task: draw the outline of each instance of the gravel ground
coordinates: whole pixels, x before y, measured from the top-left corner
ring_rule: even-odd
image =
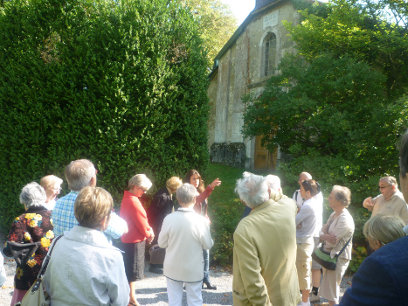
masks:
[[[141,305],[167,305],[166,281],[164,276],[148,272],[146,269],[145,274],[145,279],[141,280],[136,283],[136,295],[138,300]],[[218,267],[210,271],[211,282],[217,286],[217,290],[203,290],[203,295],[204,305],[232,305],[232,294],[231,290],[232,286],[232,276],[230,272]],[[13,259],[5,258],[5,267],[7,275],[7,281],[0,290],[0,306],[6,306],[10,305],[11,298],[13,291],[13,280],[15,272],[15,263]],[[344,277],[341,286],[341,297],[343,294],[344,290],[350,286],[351,281],[351,277]],[[0,234],[0,245],[4,245],[4,236]],[[185,293],[184,295],[184,305],[186,305]],[[314,306],[321,305],[317,303]],[[146,263],[146,268],[149,266]]]
[[[138,301],[142,305],[167,305],[166,281],[164,276],[151,273],[146,270],[144,279],[136,283],[136,293]],[[232,305],[232,295],[231,291],[232,283],[232,275],[228,272],[224,271],[221,269],[217,269],[210,272],[212,283],[217,286],[217,290],[203,290],[203,295],[204,305]],[[10,305],[11,298],[13,291],[13,280],[15,272],[15,263],[13,259],[5,258],[5,267],[7,275],[7,281],[0,290],[0,306],[6,306]],[[186,305],[184,296],[184,304]]]
[[[145,279],[141,280],[136,283],[136,292],[138,301],[142,305],[167,305],[166,281],[164,276],[148,272],[147,269],[149,264],[146,264]],[[232,294],[231,290],[232,286],[232,274],[220,268],[218,268],[210,271],[211,282],[217,286],[217,290],[203,290],[203,295],[204,305],[232,305]],[[7,281],[0,290],[0,306],[9,306],[14,288],[13,283],[16,265],[14,259],[5,257],[5,266],[7,277]],[[4,246],[4,235],[0,234],[0,245]],[[186,306],[185,297],[185,293],[184,296],[184,303]]]

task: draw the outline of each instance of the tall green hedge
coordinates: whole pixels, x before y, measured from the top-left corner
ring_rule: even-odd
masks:
[[[155,0],[92,1],[84,0],[71,1],[50,0],[14,0],[6,3],[0,11],[0,169],[2,176],[0,180],[0,225],[6,228],[23,207],[17,205],[20,189],[27,183],[52,173],[63,177],[63,168],[73,159],[88,158],[95,163],[99,171],[98,184],[110,191],[117,203],[129,178],[136,173],[145,172],[159,186],[171,175],[183,175],[188,168],[203,168],[208,162],[206,121],[208,115],[206,59],[193,17],[175,1]]]

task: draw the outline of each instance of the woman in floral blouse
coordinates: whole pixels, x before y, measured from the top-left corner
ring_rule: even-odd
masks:
[[[44,190],[38,183],[32,182],[23,187],[20,196],[20,202],[24,205],[26,212],[18,217],[14,220],[8,237],[4,251],[4,255],[16,257],[15,248],[9,242],[14,242],[26,245],[34,251],[23,258],[21,256],[16,260],[17,266],[14,282],[15,289],[13,295],[11,303],[12,306],[16,303],[22,300],[26,292],[31,286],[35,280],[54,236],[51,218],[51,211],[47,210],[44,205],[46,199],[46,195]]]

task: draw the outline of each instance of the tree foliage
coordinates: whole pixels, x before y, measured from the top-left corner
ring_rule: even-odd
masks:
[[[22,185],[51,173],[63,176],[63,168],[71,159],[90,158],[99,169],[98,184],[110,191],[118,202],[128,179],[136,173],[146,172],[158,186],[172,175],[183,175],[189,167],[204,169],[208,160],[206,126],[208,109],[206,91],[207,83],[205,54],[197,25],[191,13],[178,3],[163,0],[117,1],[96,1],[17,0],[5,3],[0,15],[0,125],[0,167],[3,177],[0,183],[1,224],[8,227],[10,220],[22,209],[16,204]]]
[[[207,53],[207,58],[210,69],[212,65],[212,62],[218,53],[235,31],[237,26],[237,21],[228,7],[219,0],[181,0],[189,9],[194,15],[195,20],[198,22],[200,35],[203,40]]]
[[[399,96],[408,84],[408,75],[402,71],[408,71],[408,28],[406,24],[408,16],[407,5],[405,1],[384,0],[376,2],[369,0],[362,1],[348,0],[333,0],[324,9],[310,8],[300,11],[303,19],[300,25],[287,27],[296,43],[299,53],[307,59],[312,59],[321,54],[329,52],[337,57],[347,55],[357,60],[363,61],[382,72],[387,78],[387,93],[393,97]],[[390,20],[390,14],[397,16],[394,20]],[[385,8],[394,8],[389,10]]]
[[[385,76],[365,63],[357,61],[349,57],[336,58],[329,54],[325,54],[308,61],[298,55],[285,57],[280,66],[281,74],[271,78],[262,95],[249,105],[245,114],[244,134],[249,135],[263,134],[264,140],[272,149],[279,145],[282,151],[296,157],[315,152],[325,156],[336,156],[348,161],[349,172],[364,176],[374,173],[383,173],[395,167],[395,147],[393,143],[398,132],[406,122],[406,114],[405,103],[397,103],[389,104],[385,94]]]

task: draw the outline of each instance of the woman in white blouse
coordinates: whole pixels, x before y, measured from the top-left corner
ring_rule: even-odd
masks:
[[[352,243],[352,238],[355,227],[353,219],[347,209],[351,200],[351,193],[349,188],[337,185],[334,185],[328,199],[329,204],[333,211],[326,223],[322,228],[320,235],[320,240],[323,241],[323,249],[328,252],[330,252],[331,257],[333,258],[341,252],[337,261],[336,270],[328,270],[323,267],[323,277],[320,292],[320,296],[328,300],[330,306],[334,305],[339,303],[340,284],[343,276],[348,266],[351,259]],[[341,251],[346,244],[346,246],[343,252]]]

